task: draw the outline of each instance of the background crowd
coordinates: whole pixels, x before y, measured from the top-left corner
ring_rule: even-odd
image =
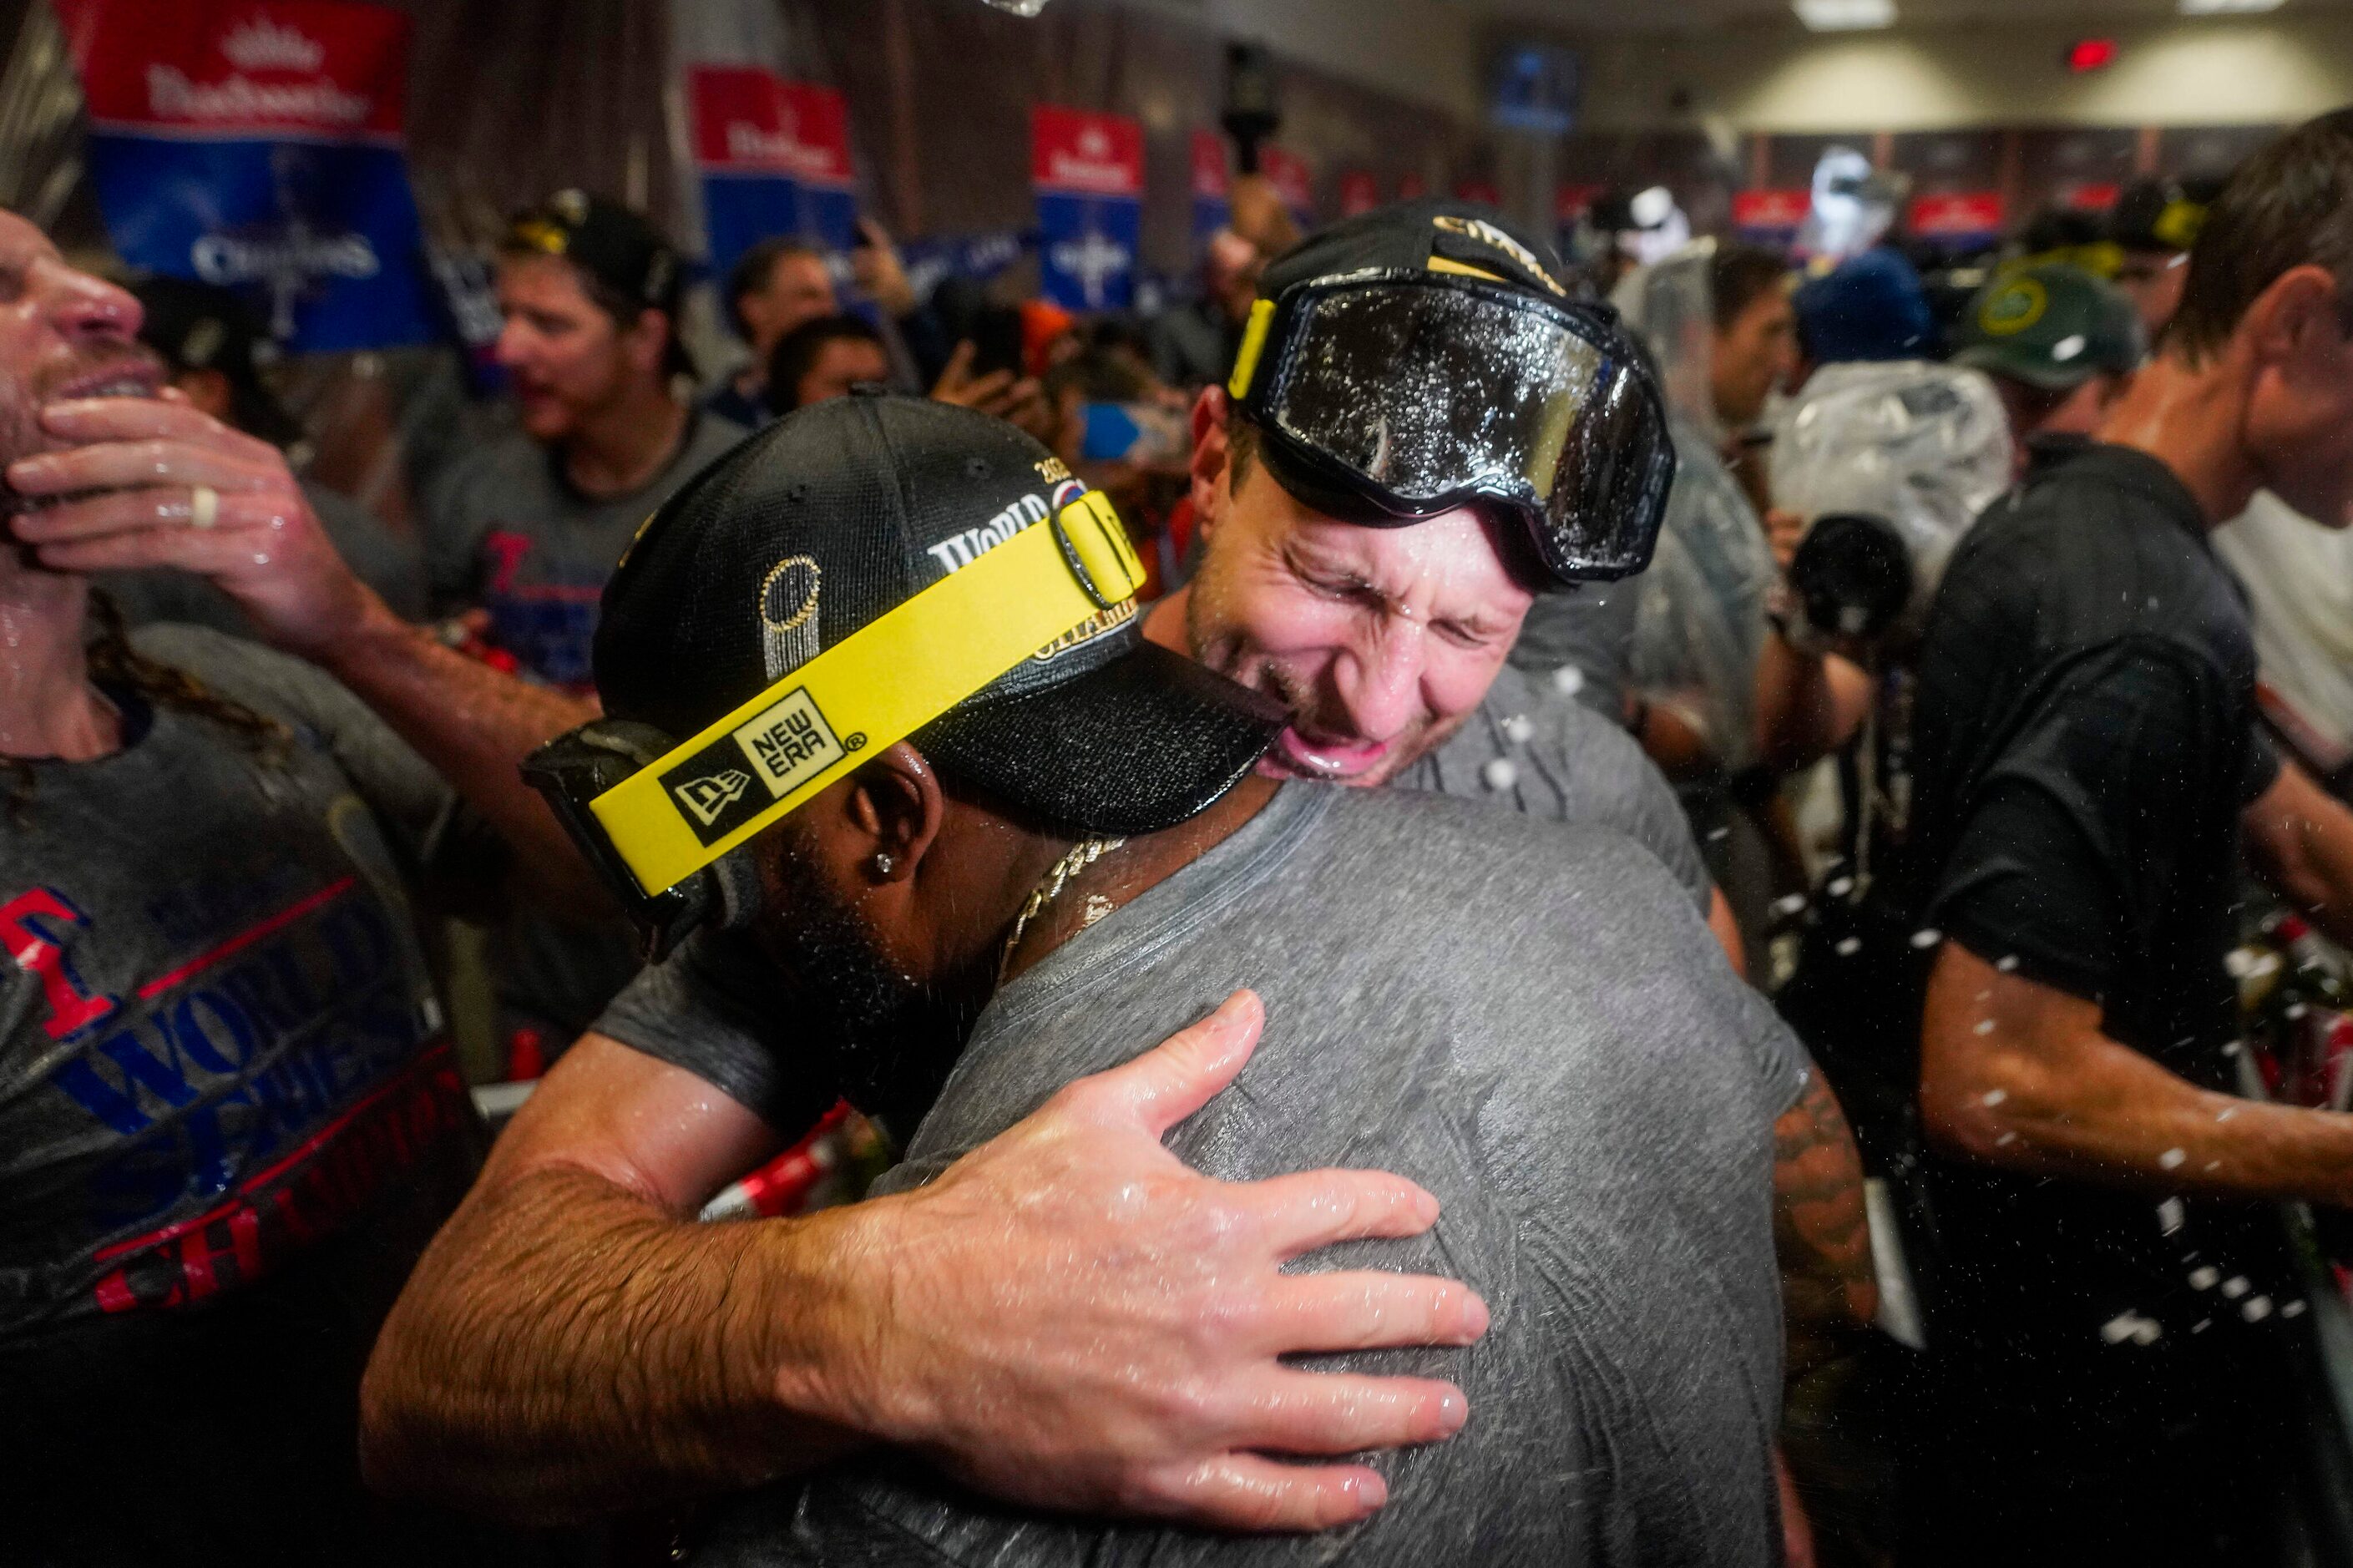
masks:
[[[926,269],[871,215],[846,252],[777,232],[709,278],[661,221],[607,193],[565,186],[502,219],[488,263],[497,318],[465,405],[405,452],[407,515],[387,517],[320,481],[265,320],[232,290],[61,257],[31,224],[7,219],[10,476],[26,575],[0,610],[13,654],[49,635],[98,699],[0,732],[0,932],[9,937],[0,1236],[0,1388],[47,1410],[154,1399],[278,1425],[268,1456],[167,1454],[177,1423],[12,1443],[0,1456],[49,1476],[115,1463],[173,1480],[138,1511],[185,1522],[225,1495],[343,1488],[375,1329],[500,1125],[585,1036],[578,1083],[622,1047],[695,1073],[756,1114],[649,1184],[713,1218],[809,1215],[860,1196],[909,1131],[848,1080],[767,1081],[765,1032],[706,941],[654,969],[515,777],[520,752],[596,714],[605,591],[634,538],[761,429],[880,389],[1001,420],[1119,509],[1141,558],[1144,636],[1291,706],[1269,772],[1437,794],[1632,837],[1668,874],[1622,923],[1702,981],[1672,1015],[1747,1034],[1772,1128],[1779,1323],[1768,1515],[1789,1562],[2335,1562],[2353,1547],[2348,1302],[2353,1033],[2353,547],[2341,529],[2353,406],[2325,385],[2353,329],[2353,122],[2334,116],[2205,179],[2139,178],[2097,211],[2070,200],[1967,247],[1908,231],[1902,183],[1844,147],[1821,156],[1806,221],[1780,241],[1700,235],[1662,188],[1596,191],[1542,248],[1476,203],[1430,206],[1502,257],[1500,284],[1575,303],[1659,392],[1673,466],[1654,552],[1615,581],[1549,582],[1472,524],[1434,566],[1441,527],[1343,528],[1305,501],[1242,408],[1255,310],[1314,274],[1315,234],[1242,146],[1196,273],[1147,310],[1071,311],[1041,297],[1034,258],[982,281]],[[620,1477],[749,1484],[771,1474],[669,1451],[659,1468],[533,1478],[543,1518],[628,1510],[624,1524],[498,1532],[459,1513],[384,1508],[382,1560],[632,1561],[685,1538],[659,1494],[582,1504]],[[441,1454],[401,1428],[371,1458],[405,1486],[476,1503],[520,1473],[488,1437],[470,1497],[454,1394],[407,1387],[390,1431],[443,1397]],[[531,1121],[451,1232],[487,1249],[537,1223],[520,1163],[560,1146]],[[390,1380],[438,1356],[494,1390],[507,1363],[432,1342],[452,1321],[405,1305]],[[109,487],[169,481],[178,555],[142,557]],[[138,926],[148,987],[102,977],[75,935]],[[45,1535],[38,1562],[168,1560],[156,1534],[112,1551]],[[628,1426],[627,1403],[534,1411],[540,1435]],[[1054,1504],[971,1458],[922,1445],[986,1492]],[[92,584],[55,633],[33,564]],[[322,1037],[351,1042],[332,1065],[238,1071]],[[248,1560],[305,1561],[311,1524],[286,1521]],[[1356,1448],[1451,1436],[1435,1406]],[[190,1560],[244,1550],[238,1528],[188,1527]],[[267,822],[204,811],[212,791],[253,795]],[[59,1194],[90,1189],[110,1205],[102,1237]],[[151,417],[72,413],[117,395],[149,399]],[[347,1125],[345,1167],[297,1164]],[[58,890],[111,855],[101,895]],[[1283,672],[1324,652],[1314,692]]]

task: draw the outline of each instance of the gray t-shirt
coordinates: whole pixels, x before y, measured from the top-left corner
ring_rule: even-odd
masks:
[[[1066,942],[993,1000],[885,1190],[912,1188],[1033,1110],[1070,1080],[1127,1060],[1247,984],[1265,998],[1268,1030],[1236,1086],[1175,1131],[1171,1149],[1208,1174],[1243,1181],[1330,1165],[1385,1168],[1420,1183],[1443,1205],[1435,1230],[1412,1241],[1363,1243],[1315,1255],[1303,1268],[1381,1268],[1455,1275],[1481,1291],[1494,1316],[1478,1347],[1316,1358],[1318,1366],[1452,1377],[1467,1391],[1472,1418],[1452,1441],[1378,1458],[1392,1500],[1369,1523],[1328,1536],[1237,1539],[1039,1516],[971,1499],[907,1458],[870,1458],[727,1500],[714,1511],[701,1563],[1767,1563],[1778,1539],[1770,1458],[1780,1394],[1780,1328],[1770,1220],[1772,1121],[1804,1085],[1803,1059],[1766,1004],[1735,977],[1702,921],[1654,858],[1613,833],[1514,819],[1427,795],[1293,784],[1208,854]],[[656,1053],[713,1077],[703,1042]]]
[[[1609,826],[1632,838],[1660,858],[1704,913],[1712,904],[1713,885],[1680,804],[1660,772],[1626,731],[1548,680],[1505,666],[1482,702],[1450,741],[1398,778],[1400,786],[1440,793],[1557,822]]]
[[[1641,845],[1664,864],[1703,914],[1711,907],[1713,887],[1679,803],[1655,767],[1626,733],[1576,702],[1506,667],[1482,705],[1451,740],[1398,778],[1397,788],[1452,795],[1547,821],[1612,828]],[[712,1047],[686,1064],[789,1134],[813,1122],[832,1102],[839,1089],[830,1076],[812,1067],[788,1022],[795,1009],[763,985],[764,961],[738,937],[697,932],[666,963],[647,967],[622,991],[595,1025],[600,1032],[660,1057],[707,1040]],[[1512,763],[1508,785],[1490,766],[1500,759]]]
[[[1539,679],[1557,680],[1577,700],[1615,724],[1620,718],[1642,579],[1639,576],[1627,580],[1585,584],[1572,591],[1540,594],[1529,610],[1509,658],[1514,667]]]
[[[526,676],[578,693],[592,689],[592,651],[603,589],[625,549],[650,513],[699,472],[745,437],[744,428],[707,413],[696,413],[673,459],[647,485],[626,495],[590,500],[563,478],[560,457],[518,432],[491,444],[457,466],[435,490],[425,531],[435,609],[446,613],[480,605],[491,613],[490,643],[517,658]],[[539,1037],[541,1048],[552,1056],[584,1030],[638,969],[633,942],[623,921],[589,929],[523,910],[500,923],[491,933],[491,957],[501,1037],[511,1046],[526,1030]]]
[[[628,494],[593,499],[583,496],[564,479],[559,456],[519,432],[494,442],[456,466],[434,489],[424,531],[431,594],[437,614],[481,606],[490,611],[491,644],[513,655],[532,677],[568,689],[586,692],[592,685],[591,652],[602,590],[631,538],[651,512],[696,474],[746,437],[743,427],[700,410],[692,417],[676,457],[646,485]]]
[[[405,889],[429,862],[494,867],[501,859],[441,779],[354,699],[322,673],[257,646],[195,626],[140,631],[133,646],[292,731],[282,764],[270,767],[210,719],[113,693],[126,718],[125,745],[92,763],[20,763],[21,810],[0,829],[0,926],[14,962],[0,972],[0,1341],[46,1324],[229,1299],[413,1181],[438,1144],[469,1151],[473,1121],[446,1038]]]

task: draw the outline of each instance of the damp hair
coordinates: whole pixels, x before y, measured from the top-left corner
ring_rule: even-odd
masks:
[[[2257,299],[2284,274],[2302,265],[2318,265],[2337,282],[2339,320],[2353,331],[2353,109],[2342,109],[2304,123],[2253,155],[2234,174],[2209,212],[2190,254],[2181,305],[2162,336],[2160,352],[2179,353],[2193,370],[2223,348]]]
[[[780,416],[793,412],[798,405],[798,386],[801,379],[816,367],[828,346],[838,342],[862,342],[882,348],[883,341],[875,328],[857,316],[844,313],[818,318],[800,324],[779,339],[772,350],[766,369],[767,400],[772,413]]]
[[[131,692],[156,709],[168,709],[207,721],[227,731],[264,767],[277,769],[286,764],[293,737],[285,724],[216,692],[188,672],[150,658],[133,647],[120,606],[101,590],[92,589],[90,597],[90,638],[85,653],[90,680],[101,688]],[[13,826],[22,827],[29,821],[37,776],[23,760],[0,757],[0,807]]]
[[[1755,300],[1787,285],[1790,274],[1788,263],[1774,252],[1739,242],[1719,243],[1709,267],[1714,323],[1718,332],[1728,331]]]

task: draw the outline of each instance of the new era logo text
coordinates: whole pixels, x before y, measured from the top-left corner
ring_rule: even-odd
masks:
[[[804,688],[795,690],[733,732],[735,741],[758,778],[774,797],[783,797],[847,753],[843,746]]]

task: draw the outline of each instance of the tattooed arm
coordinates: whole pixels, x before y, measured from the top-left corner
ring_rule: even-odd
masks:
[[[1877,1312],[1878,1302],[1858,1151],[1835,1095],[1818,1068],[1811,1072],[1804,1094],[1776,1123],[1775,1210],[1776,1250],[1780,1265],[1792,1377],[1833,1352],[1841,1335],[1869,1324]]]

